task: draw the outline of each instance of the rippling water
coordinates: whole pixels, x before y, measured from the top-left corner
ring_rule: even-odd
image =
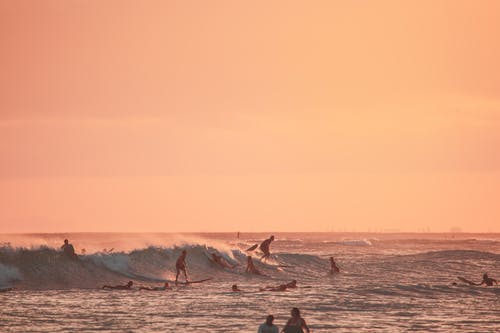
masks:
[[[15,286],[15,290],[0,294],[0,332],[84,332],[101,331],[130,332],[255,332],[267,314],[273,314],[280,329],[286,321],[292,307],[299,307],[313,332],[394,332],[409,331],[436,332],[500,332],[500,287],[479,287],[460,284],[456,277],[461,276],[479,282],[483,272],[500,279],[500,234],[460,235],[459,240],[448,235],[312,234],[276,234],[278,240],[270,247],[276,255],[270,264],[255,263],[267,276],[252,276],[244,273],[244,249],[269,235],[245,235],[237,241],[232,234],[197,235],[78,234],[74,235],[25,235],[0,248],[0,286]],[[158,286],[162,280],[170,280],[174,277],[173,262],[183,247],[188,249],[188,269],[193,278],[214,277],[211,281],[201,284],[175,288],[171,291],[106,291],[99,289],[101,285],[124,283],[132,278],[136,286]],[[87,253],[77,262],[66,261],[55,249],[64,237],[69,237],[79,253],[84,245]],[[240,266],[233,270],[219,268],[210,263],[205,255],[206,251],[219,253]],[[287,292],[258,292],[259,287],[278,284],[293,279],[298,279],[298,288]],[[344,273],[332,276],[328,274],[328,258],[334,256]],[[232,283],[237,283],[245,292],[229,293]],[[103,252],[102,248],[116,247],[111,254]],[[16,242],[25,246],[18,249]],[[280,268],[277,264],[292,266]]]

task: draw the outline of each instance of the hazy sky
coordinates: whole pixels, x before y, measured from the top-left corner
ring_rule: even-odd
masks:
[[[396,229],[403,231],[448,231],[455,226],[467,231],[500,231],[500,2],[495,0],[369,1],[48,1],[3,0],[0,5],[0,232],[135,231],[369,231]]]

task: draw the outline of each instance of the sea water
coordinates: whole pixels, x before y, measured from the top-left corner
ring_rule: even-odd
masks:
[[[234,233],[212,234],[156,234],[80,233],[63,234],[0,235],[0,288],[15,287],[13,291],[0,293],[0,332],[255,332],[268,314],[275,315],[275,324],[282,328],[289,316],[292,307],[298,307],[312,332],[500,332],[500,287],[469,286],[459,281],[457,275],[479,283],[484,272],[500,281],[500,234],[407,234],[275,233],[276,240],[271,244],[272,258],[267,262],[259,262],[259,252],[252,252],[256,266],[265,276],[245,274],[246,249],[271,235],[267,234],[241,234],[239,239]],[[138,291],[139,286],[161,286],[162,282],[175,280],[175,260],[183,249],[188,249],[187,264],[189,277],[193,279],[214,278],[204,283],[174,287],[169,291]],[[298,288],[283,292],[259,291],[260,287],[280,285],[293,279],[298,280]],[[69,239],[79,256],[78,260],[70,260],[61,255],[60,248],[65,237]],[[234,269],[222,268],[209,260],[208,253],[221,254],[228,263],[236,265]],[[124,284],[131,279],[134,283],[134,290],[101,290],[102,285]],[[329,256],[334,257],[341,270],[340,274],[329,274]],[[231,293],[231,284],[237,284],[243,293]]]

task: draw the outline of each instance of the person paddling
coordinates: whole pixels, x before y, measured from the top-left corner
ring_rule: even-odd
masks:
[[[125,285],[117,285],[115,286],[105,285],[101,288],[103,289],[120,290],[131,290],[133,283],[134,282],[130,281]]]

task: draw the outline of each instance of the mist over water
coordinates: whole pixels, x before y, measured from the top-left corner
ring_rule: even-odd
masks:
[[[146,332],[159,331],[212,332],[255,332],[267,314],[275,314],[277,326],[283,327],[293,306],[299,307],[313,332],[341,332],[364,331],[397,332],[411,330],[431,332],[468,331],[494,331],[500,328],[498,299],[500,295],[500,287],[479,287],[460,284],[457,275],[479,283],[484,272],[496,279],[500,279],[500,234],[396,234],[276,233],[276,241],[271,244],[272,260],[266,263],[259,262],[254,254],[256,267],[266,276],[245,274],[246,248],[268,238],[269,234],[242,234],[238,240],[234,233],[206,234],[157,234],[81,233],[77,234],[52,234],[0,235],[0,288],[15,286],[15,290],[0,294],[0,332],[36,332],[40,331],[63,332],[86,331]],[[138,286],[159,286],[162,282],[175,280],[175,261],[183,248],[188,250],[187,267],[191,279],[213,278],[207,282],[160,292],[138,291]],[[294,279],[298,280],[298,288],[285,292],[260,292],[259,287],[284,283]],[[63,258],[59,249],[65,238],[69,239],[79,256],[78,262]],[[129,280],[134,281],[135,291],[104,291],[99,288],[105,284],[124,284]],[[218,267],[207,258],[209,253],[217,253],[236,266],[232,269]],[[341,269],[341,274],[329,275],[329,256],[334,256]],[[246,292],[240,294],[230,293],[231,284],[236,284]]]

